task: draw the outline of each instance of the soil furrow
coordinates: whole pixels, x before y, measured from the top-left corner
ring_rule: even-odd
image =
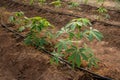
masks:
[[[88,17],[85,13],[79,12],[83,14],[76,14],[67,12],[67,13],[64,11],[59,10],[61,11],[57,10],[55,10],[48,7],[37,7],[39,6],[35,7],[37,6],[32,6],[20,3],[9,0],[5,0],[7,1],[0,1],[3,3],[0,3],[1,4],[6,5],[8,9],[13,8],[11,9],[17,10],[15,9],[19,7],[19,10],[17,11],[22,10],[29,10],[27,11],[31,10],[36,11],[39,13],[41,12],[38,12],[42,10],[43,12],[41,13],[47,13],[51,14],[56,15],[56,14],[65,16],[77,18],[84,17],[88,18],[93,22],[98,22],[105,25],[113,26],[120,27],[120,25],[119,21],[117,21],[109,20],[111,21],[107,20],[102,19],[104,20],[98,20],[94,18],[94,15],[89,15]],[[119,12],[118,14],[120,14]]]

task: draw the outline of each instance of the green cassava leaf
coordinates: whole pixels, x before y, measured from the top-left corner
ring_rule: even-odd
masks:
[[[53,63],[54,61],[57,65],[59,62],[59,58],[63,57],[65,55],[55,52],[54,50],[51,54],[55,56],[51,58],[51,62]]]
[[[81,63],[81,58],[80,54],[76,54],[76,55],[75,59],[77,60],[75,60],[78,67],[80,67]]]
[[[68,23],[65,27],[72,31],[74,31],[77,25],[77,23],[75,22],[70,22],[72,23]]]
[[[73,37],[76,35],[74,33],[70,32],[69,33],[69,38],[70,40],[74,38]]]
[[[71,62],[72,62],[72,65],[74,69],[75,63],[75,54],[71,54],[68,58],[68,61]]]
[[[103,36],[99,31],[95,30],[93,32],[94,38],[95,36],[97,40],[102,41],[100,40],[104,37]]]
[[[89,59],[88,67],[89,65],[89,67],[93,66],[97,67],[98,60],[95,58],[93,57]]]
[[[20,33],[21,32],[26,29],[25,28],[24,25],[23,27],[22,25],[19,29]]]
[[[100,41],[102,41],[100,40],[104,37],[103,36],[98,30],[90,28],[92,29],[84,31],[84,36],[85,36],[91,41],[95,38]]]
[[[10,22],[14,23],[16,19],[15,18],[14,16],[10,16],[9,19]]]
[[[71,31],[73,31],[77,28],[80,29],[84,26],[86,26],[91,25],[90,21],[88,19],[84,18],[77,18],[79,19],[74,19],[64,27],[67,28]]]
[[[65,27],[61,28],[61,30],[59,31],[57,31],[56,38],[57,38],[61,35],[66,33],[69,34],[70,30],[67,28],[63,28]]]
[[[60,42],[56,44],[55,48],[57,48],[57,52],[61,52],[63,50],[67,50],[68,49],[68,45],[71,45],[72,44],[70,40],[60,40]]]
[[[15,12],[15,16],[19,17],[24,16],[24,14],[21,10],[20,12]]]

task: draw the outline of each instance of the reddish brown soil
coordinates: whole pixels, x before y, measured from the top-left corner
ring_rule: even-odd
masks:
[[[18,37],[17,39],[12,33],[8,32],[0,26],[0,80],[87,80],[80,77],[84,74],[81,72],[77,71],[67,68],[63,66],[59,66],[51,65],[49,63],[49,56],[46,55],[34,49],[35,48],[25,46],[22,42],[18,41]],[[118,27],[100,24],[101,23],[94,23],[93,27],[97,28],[99,30],[103,33],[104,37],[103,41],[101,42],[93,41],[95,42],[89,43],[90,45],[93,49],[96,55],[100,60],[101,61],[100,64],[99,68],[95,69],[93,69],[94,72],[104,76],[107,76],[116,80],[120,80],[120,63],[119,65],[120,59],[120,28]],[[67,15],[52,14],[48,12],[42,11],[44,10],[39,11],[36,9],[28,7],[19,7],[15,8],[15,5],[9,7],[5,5],[1,4],[0,5],[1,6],[2,6],[6,9],[4,9],[0,7],[0,11],[4,17],[4,21],[6,22],[9,14],[12,12],[20,10],[24,11],[27,16],[41,16],[48,19],[48,20],[58,28],[62,27],[72,19],[76,17],[65,16]],[[117,16],[116,19],[118,19]]]
[[[78,79],[80,78],[79,75],[83,73],[79,72],[76,72],[73,70],[67,68],[61,67],[63,68],[55,67],[54,65],[50,65],[49,63],[49,59],[47,55],[45,55],[42,53],[34,49],[35,48],[25,46],[17,41],[16,40],[11,33],[1,28],[0,29],[0,80],[73,80],[74,78]]]
[[[101,19],[105,19],[105,16],[102,16],[98,14],[100,13],[97,12],[97,9],[99,8],[88,5],[82,4],[75,8],[74,7],[70,8],[69,7],[69,3],[68,2],[70,1],[65,0],[61,0],[63,1],[62,4],[62,5],[59,9],[59,10],[72,13],[74,14],[83,15],[81,16],[89,18],[93,16],[97,16],[99,15],[101,17],[103,18]],[[105,20],[114,21],[112,20],[117,21],[119,22],[120,20],[120,18],[119,14],[120,16],[120,11],[118,10],[112,10],[108,9],[108,13],[110,16],[110,18]],[[58,9],[48,3],[50,3],[55,0],[47,0],[46,4],[47,3],[48,4],[44,6],[49,7],[51,7],[56,10],[56,9]],[[24,0],[23,3],[29,4],[29,0]],[[22,2],[20,0],[16,0],[16,2]],[[34,5],[37,5],[38,7],[38,2]],[[96,17],[92,17],[94,18]]]

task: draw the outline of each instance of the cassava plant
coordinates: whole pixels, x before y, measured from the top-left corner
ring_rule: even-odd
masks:
[[[87,46],[87,41],[92,41],[96,38],[99,42],[103,37],[102,35],[98,30],[91,28],[92,25],[88,19],[84,18],[73,19],[73,20],[68,23],[65,27],[61,28],[62,29],[54,33],[55,35],[55,36],[50,32],[53,32],[47,29],[51,26],[52,26],[46,19],[39,17],[33,17],[29,18],[25,16],[23,12],[17,12],[12,16],[10,17],[10,21],[13,23],[17,24],[22,27],[19,28],[19,31],[25,31],[23,30],[28,29],[27,36],[25,38],[25,43],[29,45],[33,45],[33,46],[45,48],[44,45],[53,43],[47,40],[48,36],[48,35],[52,37],[50,38],[54,38],[54,43],[55,45],[53,49],[52,50],[51,54],[55,56],[53,57],[52,57],[50,61],[53,62],[59,63],[59,58],[63,58],[67,60],[71,63],[72,63],[74,69],[75,65],[76,66],[80,67],[83,63],[85,61],[89,67],[93,66],[97,66],[98,59],[94,56],[92,49]],[[82,43],[79,42],[82,41]],[[19,21],[20,19],[20,23]],[[89,25],[90,27],[88,27]],[[47,35],[46,33],[47,31]]]
[[[95,57],[93,53],[92,49],[87,46],[86,42],[83,41],[81,45],[79,42],[83,40],[82,39],[84,40],[84,38],[88,40],[89,41],[93,41],[94,37],[95,38],[99,41],[103,38],[103,36],[98,30],[91,28],[93,27],[87,27],[92,25],[91,24],[89,20],[84,18],[77,18],[79,19],[74,19],[59,31],[57,33],[56,37],[59,39],[60,36],[60,40],[58,40],[58,42],[55,47],[56,49],[53,53],[53,54],[57,54],[56,58],[57,57],[62,53],[62,57],[63,55],[65,59],[66,57],[67,59],[71,64],[72,62],[73,68],[76,64],[79,68],[83,63],[83,61],[87,61],[86,62],[89,67],[93,66],[97,66],[98,59],[96,58]],[[58,64],[58,60],[57,58],[57,62]],[[61,37],[62,35],[62,39]],[[66,35],[66,39],[65,37]]]
[[[25,39],[24,38],[24,42],[28,45],[32,45],[37,47],[41,46],[44,47],[42,46],[47,45],[48,41],[46,41],[46,36],[44,34],[40,36],[40,34],[44,32],[49,32],[46,30],[50,27],[53,27],[47,20],[41,17],[33,17],[29,18],[25,16],[23,12],[16,12],[13,14],[14,15],[10,17],[10,20],[11,22],[20,26],[19,29],[20,32],[24,31],[26,29],[30,30],[27,32],[27,35]]]

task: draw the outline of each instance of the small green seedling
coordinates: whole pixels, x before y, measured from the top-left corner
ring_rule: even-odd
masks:
[[[56,7],[61,7],[62,6],[62,2],[59,0],[57,0],[50,3],[50,4],[55,6]]]
[[[31,5],[35,2],[42,4],[46,2],[46,0],[30,0],[30,5]]]
[[[102,7],[99,7],[97,11],[102,14],[105,13],[107,13],[108,12],[106,8]]]
[[[79,6],[79,3],[75,2],[70,2],[68,3],[70,8],[77,7]]]
[[[107,19],[110,18],[109,13],[108,15],[108,10],[107,9],[103,7],[99,7],[97,10],[97,11],[99,14],[99,15],[103,16]]]

